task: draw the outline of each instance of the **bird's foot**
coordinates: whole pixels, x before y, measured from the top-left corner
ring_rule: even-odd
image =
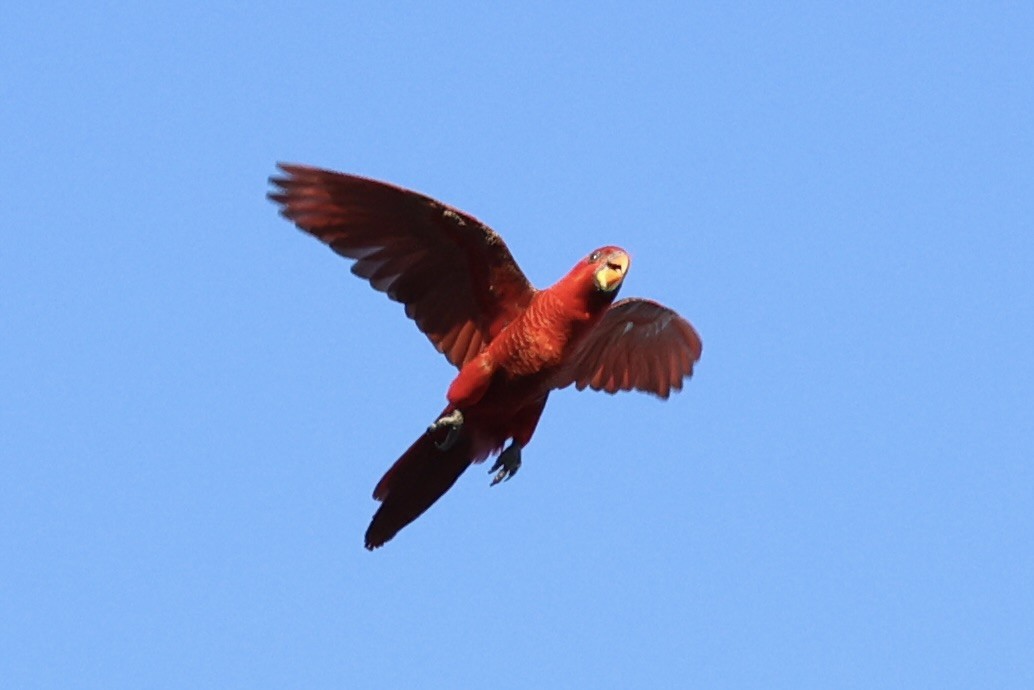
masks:
[[[439,450],[447,451],[453,447],[457,441],[464,422],[463,415],[461,411],[457,409],[447,415],[442,416],[428,427],[428,433],[433,433],[440,429],[444,428],[448,429],[445,439],[441,442],[435,444]]]
[[[514,476],[521,466],[521,446],[513,441],[498,457],[496,461],[489,471],[490,472],[498,471],[492,480],[490,485],[493,486]]]

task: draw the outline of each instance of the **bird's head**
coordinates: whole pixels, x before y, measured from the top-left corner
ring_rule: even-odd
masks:
[[[593,312],[604,310],[615,298],[622,284],[630,264],[630,258],[627,252],[615,246],[607,246],[595,250],[576,264],[569,273],[551,288],[553,294],[560,295],[573,304]]]
[[[600,292],[609,293],[615,292],[619,289],[630,266],[630,258],[627,252],[617,247],[607,246],[593,251],[585,260],[586,265],[591,268],[594,287]]]

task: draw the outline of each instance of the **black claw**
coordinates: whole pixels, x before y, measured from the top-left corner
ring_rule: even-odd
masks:
[[[492,480],[490,485],[494,486],[499,483],[510,479],[516,474],[521,465],[521,446],[513,441],[498,457],[494,465],[490,468],[489,473],[498,471]]]
[[[444,415],[433,423],[428,428],[428,433],[432,433],[444,427],[448,428],[445,439],[441,442],[436,442],[435,445],[439,450],[446,451],[452,448],[459,439],[460,431],[464,422],[463,416],[461,410],[454,410],[451,414]]]
[[[439,450],[446,451],[452,448],[458,440],[460,433],[460,426],[450,426],[445,438],[442,442],[438,443],[436,441],[436,446]]]

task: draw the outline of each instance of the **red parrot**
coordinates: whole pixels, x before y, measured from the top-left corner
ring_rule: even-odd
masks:
[[[366,549],[382,546],[441,497],[470,465],[502,450],[490,472],[496,472],[491,485],[514,476],[521,465],[521,453],[532,437],[550,392],[570,385],[613,393],[634,388],[666,399],[672,390],[680,390],[701,355],[702,342],[692,326],[671,309],[649,300],[633,298],[614,301],[630,265],[630,256],[619,247],[605,246],[592,251],[551,287],[537,291],[528,281],[499,235],[470,215],[415,192],[366,178],[300,165],[279,164],[283,175],[269,178],[276,189],[268,193],[282,215],[353,262],[351,271],[405,307],[405,313],[459,371],[447,390],[447,405],[437,418],[386,472],[374,489],[373,498],[381,502],[365,534]]]

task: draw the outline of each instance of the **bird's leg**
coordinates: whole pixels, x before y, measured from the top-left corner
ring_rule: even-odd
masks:
[[[445,439],[440,443],[435,444],[439,450],[446,451],[452,448],[458,440],[460,432],[464,422],[463,415],[459,408],[452,412],[441,417],[428,427],[428,433],[433,433],[442,428],[448,428]]]
[[[498,457],[496,461],[489,471],[490,473],[498,470],[497,474],[493,478],[490,485],[493,486],[514,476],[521,466],[521,452],[522,446],[514,440]]]

